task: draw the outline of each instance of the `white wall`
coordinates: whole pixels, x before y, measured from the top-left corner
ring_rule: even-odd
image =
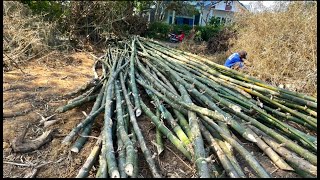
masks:
[[[237,1],[231,1],[231,4],[230,4],[232,7],[231,11],[235,12],[239,12],[240,8],[243,9],[242,5]],[[216,8],[214,9],[221,10],[225,10],[226,4],[224,1],[222,1],[216,4]]]
[[[233,12],[229,12],[216,10],[213,10],[211,14],[213,14],[211,15],[217,17],[232,18],[233,14]]]
[[[238,12],[244,9],[241,4],[237,1],[231,1],[231,3],[232,9],[228,11],[225,10],[226,4],[224,1],[218,2],[220,3],[215,4],[215,8],[212,8],[210,12],[209,16],[207,20],[209,21],[209,19],[213,16],[223,18],[227,18],[232,19],[234,12]],[[208,12],[209,8],[205,10],[204,9],[202,16],[205,20],[206,19]],[[202,20],[200,19],[199,25],[204,26],[205,24],[204,20]]]
[[[206,9],[204,11],[203,9],[203,14],[200,16],[203,18],[200,18],[199,23],[200,26],[205,26],[206,25],[205,21],[207,16],[208,15],[208,17],[207,21],[209,21],[210,17],[211,17],[209,13],[209,16],[208,13],[210,12]]]

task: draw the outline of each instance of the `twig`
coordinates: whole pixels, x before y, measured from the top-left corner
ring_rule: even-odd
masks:
[[[174,152],[174,151],[170,149],[167,145],[164,146],[171,152],[184,164],[191,170],[193,171],[195,170],[183,161],[185,160],[183,160],[175,153]]]
[[[93,136],[87,136],[80,134],[78,135],[82,137],[92,138],[100,140],[101,138]]]
[[[4,164],[9,164],[19,166],[29,167],[33,167],[36,165],[32,164],[26,164],[11,162],[7,161],[3,161]]]
[[[4,52],[4,55],[8,57],[10,61],[14,64],[14,66],[20,70],[23,74],[28,74],[26,73],[25,73],[13,59],[6,54]]]

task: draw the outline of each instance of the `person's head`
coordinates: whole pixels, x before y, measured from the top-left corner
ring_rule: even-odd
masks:
[[[247,53],[246,51],[242,50],[238,52],[239,55],[241,59],[246,59]]]
[[[179,30],[179,34],[183,34],[183,31],[181,30]]]

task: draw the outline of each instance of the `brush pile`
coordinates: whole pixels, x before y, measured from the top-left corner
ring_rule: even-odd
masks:
[[[49,43],[56,40],[53,34],[53,27],[56,25],[53,23],[49,23],[43,20],[41,16],[32,15],[31,10],[23,5],[22,3],[14,1],[7,1],[3,3],[3,28],[3,65],[5,71],[10,70],[14,67],[20,69],[20,66],[24,64],[33,58],[40,57],[50,51]]]
[[[234,155],[234,151],[238,152],[246,161],[258,177],[272,177],[255,157],[243,146],[241,141],[253,143],[263,151],[280,170],[293,171],[303,177],[317,177],[317,139],[316,135],[317,123],[317,100],[313,97],[272,86],[262,81],[255,79],[240,72],[222,66],[196,55],[167,47],[156,41],[135,36],[129,41],[118,42],[116,47],[109,47],[108,51],[103,57],[97,57],[93,69],[95,78],[74,92],[69,93],[68,97],[75,97],[66,105],[58,108],[57,112],[62,113],[90,101],[95,101],[91,111],[64,139],[62,143],[71,145],[71,151],[78,153],[86,142],[96,118],[100,114],[104,114],[104,124],[100,135],[87,160],[76,177],[87,177],[94,163],[100,165],[95,177],[137,177],[139,171],[137,151],[139,147],[143,153],[153,177],[162,177],[162,173],[155,162],[154,155],[147,146],[138,123],[140,117],[143,112],[156,127],[156,144],[158,156],[164,149],[163,137],[167,138],[185,157],[189,161],[195,165],[198,176],[203,178],[220,177],[220,172],[216,170],[222,167],[226,176],[231,178],[246,177],[245,173]],[[96,68],[100,62],[102,66],[102,72],[98,75]],[[149,98],[141,98],[140,94],[147,94]],[[150,106],[149,100],[154,106]]]

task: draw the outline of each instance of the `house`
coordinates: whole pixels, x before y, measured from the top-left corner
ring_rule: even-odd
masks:
[[[169,24],[187,24],[191,26],[197,25],[204,26],[207,24],[212,17],[216,17],[219,23],[222,24],[228,23],[232,21],[233,15],[235,12],[239,12],[248,11],[248,8],[240,2],[238,1],[189,1],[190,4],[195,6],[195,8],[199,10],[199,14],[191,16],[182,15],[176,14],[176,12],[175,11],[171,11],[167,12],[167,15],[164,21]]]

